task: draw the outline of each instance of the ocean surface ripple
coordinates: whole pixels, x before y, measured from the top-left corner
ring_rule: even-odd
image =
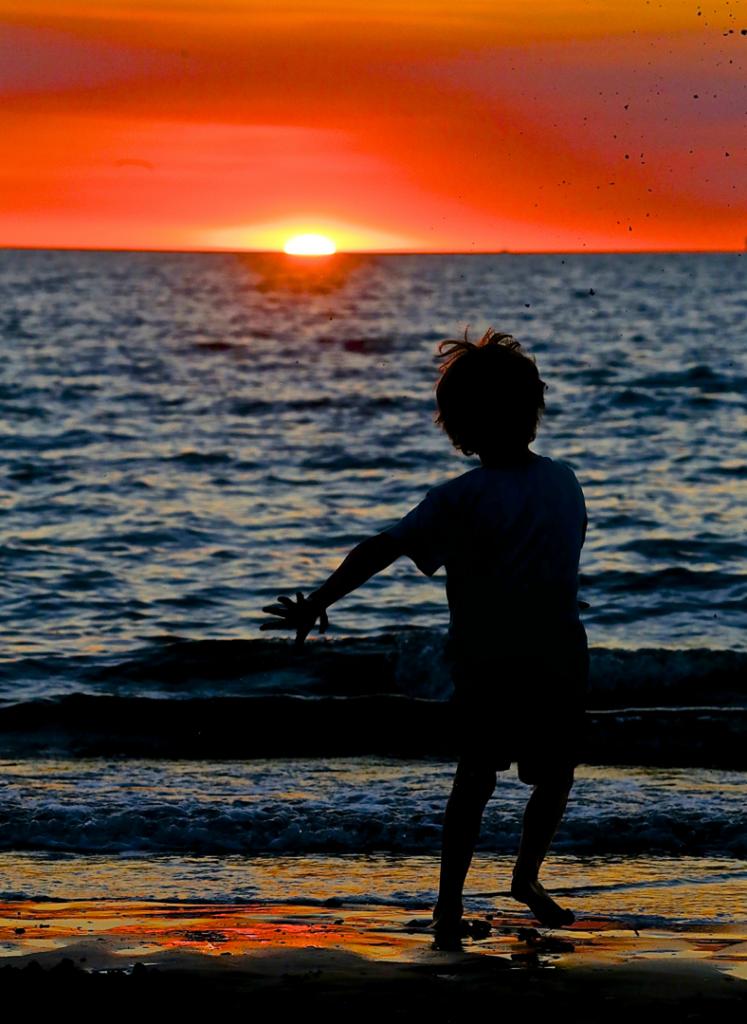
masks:
[[[470,468],[432,423],[436,341],[492,325],[514,332],[534,355],[548,384],[547,413],[534,449],[571,463],[586,491],[590,524],[580,572],[586,625],[592,647],[745,651],[747,483],[745,415],[747,291],[734,286],[743,273],[743,255],[341,256],[316,268],[283,256],[7,252],[0,253],[0,390],[5,519],[0,553],[6,583],[1,616],[6,662],[87,655],[110,658],[165,639],[245,639],[257,635],[262,605],[279,592],[317,586],[354,542],[398,519],[434,484]],[[376,637],[408,626],[443,628],[447,618],[441,574],[428,581],[405,559],[332,610],[332,636]]]

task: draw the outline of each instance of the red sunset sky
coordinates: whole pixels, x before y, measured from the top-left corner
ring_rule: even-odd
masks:
[[[327,232],[341,248],[446,251],[629,249],[743,249],[747,232],[747,1],[698,4],[689,0],[464,0],[397,3],[386,0],[266,0],[0,0],[0,245],[17,246],[197,249],[275,249],[301,230]]]

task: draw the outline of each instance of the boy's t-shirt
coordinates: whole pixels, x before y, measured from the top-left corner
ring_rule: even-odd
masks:
[[[404,551],[424,574],[431,577],[442,565],[446,570],[446,588],[450,610],[449,655],[458,664],[545,658],[549,664],[572,663],[586,647],[586,635],[579,618],[577,597],[579,558],[586,531],[587,518],[583,492],[572,469],[565,463],[529,452],[525,462],[494,468],[478,467],[431,489],[420,503],[385,533],[398,541]]]

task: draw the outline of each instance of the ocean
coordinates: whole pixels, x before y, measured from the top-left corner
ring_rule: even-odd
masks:
[[[594,912],[640,921],[658,913],[717,919],[738,915],[745,892],[747,728],[747,546],[747,376],[745,256],[741,254],[338,256],[317,261],[270,255],[2,251],[0,257],[4,597],[0,670],[0,890],[7,899],[73,899],[120,892],[151,899],[354,900],[427,906],[435,890],[441,817],[454,765],[444,727],[450,684],[440,658],[447,616],[443,572],[426,579],[405,558],[330,609],[331,631],[294,656],[288,640],[259,634],[263,606],[279,594],[317,587],[355,543],[397,521],[435,484],[472,468],[433,423],[437,342],[492,327],[513,333],[536,358],[547,387],[547,409],[533,450],[569,462],[585,490],[589,519],[578,590],[592,655],[591,708],[596,737],[557,839],[551,873]],[[493,906],[518,833],[525,788],[511,776],[490,803],[471,885],[475,907]]]

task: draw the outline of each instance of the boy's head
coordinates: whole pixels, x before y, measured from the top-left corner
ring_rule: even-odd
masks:
[[[490,328],[477,344],[470,342],[466,330],[464,340],[447,340],[439,345],[441,375],[436,386],[438,411],[436,420],[443,428],[456,448],[466,455],[478,454],[483,458],[522,450],[534,439],[544,407],[545,384],[541,379],[534,359],[523,352],[519,344],[511,335],[495,332]]]

